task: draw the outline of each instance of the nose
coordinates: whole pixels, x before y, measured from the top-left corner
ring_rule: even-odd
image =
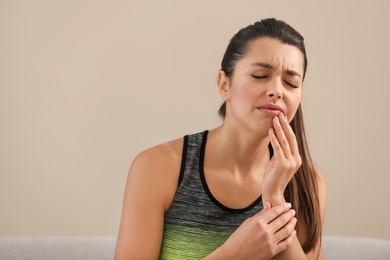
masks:
[[[282,83],[278,80],[273,80],[275,81],[270,82],[267,90],[267,95],[271,98],[281,99],[283,96],[283,87]]]

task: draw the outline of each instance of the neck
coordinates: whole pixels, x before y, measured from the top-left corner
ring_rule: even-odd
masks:
[[[269,141],[268,134],[248,134],[241,131],[236,131],[233,129],[225,127],[223,125],[210,131],[208,140],[211,144],[209,148],[213,158],[214,163],[220,167],[233,174],[243,177],[254,174],[263,173],[267,164],[268,164],[270,158],[269,147],[268,149]]]

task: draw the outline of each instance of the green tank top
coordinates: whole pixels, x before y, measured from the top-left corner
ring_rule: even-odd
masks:
[[[209,189],[205,180],[203,168],[204,162],[204,154],[207,138],[208,131],[204,131],[196,134],[185,136],[179,181],[179,185],[171,206],[165,214],[165,218],[163,239],[160,256],[160,259],[200,259],[206,256],[215,250],[224,243],[233,232],[248,218],[260,212],[263,208],[261,196],[255,200],[252,204],[245,208],[239,209],[232,209],[225,206],[213,197]]]

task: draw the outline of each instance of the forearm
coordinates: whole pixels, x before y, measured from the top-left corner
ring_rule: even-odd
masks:
[[[228,259],[227,253],[225,249],[223,248],[223,244],[222,246],[218,248],[214,251],[204,258],[202,259],[205,260],[217,260]]]
[[[272,258],[274,260],[304,260],[308,259],[308,258],[304,252],[299,242],[297,237],[295,236],[292,244],[285,250],[281,252],[277,255]]]
[[[272,193],[264,192],[262,196],[262,201],[264,206],[266,202],[268,202],[272,205],[270,206],[273,207],[287,203],[286,202],[283,192],[276,193]]]
[[[290,259],[299,260],[307,259],[307,258],[296,236],[295,234],[295,236],[292,243],[288,248],[272,258],[272,259],[279,260],[286,260]],[[266,193],[262,196],[263,200],[263,204],[268,201],[271,205],[273,207],[286,203],[285,199],[282,193],[278,194],[268,194]]]
[[[287,203],[271,208],[270,203],[265,203],[264,208],[260,212],[244,221],[221,246],[205,258],[209,260],[214,259],[269,259],[274,256],[283,251],[290,246],[293,241],[295,221],[293,220],[294,212],[291,208],[291,204]]]

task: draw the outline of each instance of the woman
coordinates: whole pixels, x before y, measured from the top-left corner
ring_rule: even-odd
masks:
[[[285,22],[273,19],[265,19],[240,30],[231,40],[222,61],[222,67],[218,74],[218,88],[224,102],[218,113],[224,118],[222,125],[214,129],[191,135],[153,147],[139,154],[134,160],[130,168],[126,187],[122,217],[116,248],[115,259],[301,259],[322,259],[321,246],[321,233],[325,210],[325,183],[322,172],[312,164],[307,146],[300,103],[307,62],[303,37]]]

